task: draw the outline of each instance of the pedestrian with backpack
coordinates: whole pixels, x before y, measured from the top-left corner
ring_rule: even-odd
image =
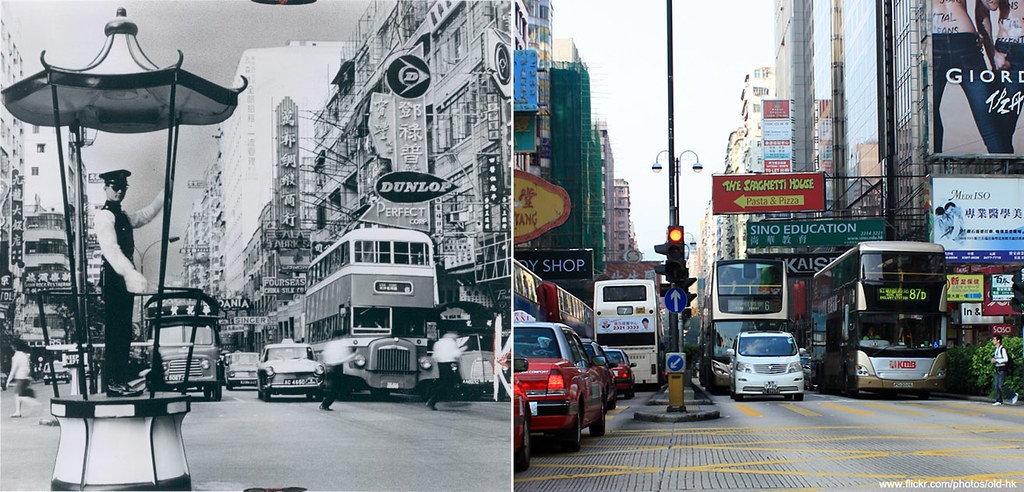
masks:
[[[993,339],[995,346],[994,354],[991,360],[995,367],[994,382],[996,401],[991,405],[998,406],[1003,404],[1003,396],[1012,393],[1005,385],[1006,378],[1010,372],[1009,367],[1012,363],[1006,349],[1002,345],[1002,335],[994,335]],[[1018,400],[1018,394],[1013,391],[1013,396],[1010,402],[1011,405],[1015,405]]]

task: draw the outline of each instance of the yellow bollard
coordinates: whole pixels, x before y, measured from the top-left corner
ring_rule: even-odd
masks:
[[[685,412],[684,384],[685,364],[685,355],[682,353],[668,353],[666,356],[666,366],[668,373],[668,387],[669,405],[667,409],[668,412]]]

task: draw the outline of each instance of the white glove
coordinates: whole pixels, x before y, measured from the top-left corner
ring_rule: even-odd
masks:
[[[143,293],[148,291],[148,282],[144,276],[140,273],[138,271],[132,270],[124,277],[127,290],[132,293]]]

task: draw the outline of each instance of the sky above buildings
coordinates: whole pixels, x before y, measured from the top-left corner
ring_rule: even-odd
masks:
[[[290,41],[346,41],[354,39],[358,21],[363,15],[369,2],[350,0],[322,0],[310,5],[295,6],[263,5],[241,0],[195,0],[97,1],[7,0],[0,2],[0,17],[14,36],[24,62],[24,76],[29,76],[41,70],[40,55],[45,50],[46,63],[65,68],[84,68],[101,52],[105,40],[104,25],[115,17],[118,7],[125,7],[128,15],[139,27],[137,38],[144,53],[159,67],[176,63],[179,49],[183,55],[182,68],[221,86],[240,87],[242,81],[234,78],[242,52],[247,49],[285,46]],[[125,200],[126,209],[132,210],[146,205],[163,186],[167,144],[167,132],[130,135],[100,134],[89,130],[86,138],[95,138],[95,144],[82,150],[87,172],[98,173],[123,167],[132,171],[130,192]],[[179,140],[170,236],[183,234],[193,200],[201,196],[200,190],[186,187],[188,180],[202,179],[204,169],[216,159],[216,125],[196,127],[182,127]],[[135,233],[140,250],[160,238],[160,220],[155,220]],[[147,277],[155,284],[159,248],[153,248],[145,258]],[[168,279],[172,278],[180,267],[178,244],[172,245],[168,265]],[[90,195],[91,201],[104,200],[98,187]]]
[[[615,177],[630,181],[632,212],[639,246],[647,261],[662,258],[654,253],[653,246],[664,242],[668,221],[668,153],[668,138],[667,29],[665,1],[648,0],[627,2],[619,0],[552,0],[552,38],[573,38],[580,55],[590,69],[593,117],[607,121],[615,162]],[[739,2],[681,1],[673,2],[674,116],[675,152],[677,156],[689,150],[697,154],[705,170],[700,174],[692,173],[692,153],[683,155],[680,177],[680,222],[689,233],[699,234],[699,225],[711,196],[711,174],[723,172],[729,134],[741,126],[741,97],[745,76],[761,66],[774,66],[774,0],[760,0]],[[650,171],[656,157],[665,168],[659,175]]]

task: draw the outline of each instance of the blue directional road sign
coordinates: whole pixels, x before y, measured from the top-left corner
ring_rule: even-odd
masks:
[[[666,365],[667,371],[673,373],[684,372],[685,361],[685,357],[683,353],[666,353]]]
[[[683,290],[677,287],[672,287],[666,292],[665,301],[666,306],[671,313],[679,313],[686,307],[687,297]]]

